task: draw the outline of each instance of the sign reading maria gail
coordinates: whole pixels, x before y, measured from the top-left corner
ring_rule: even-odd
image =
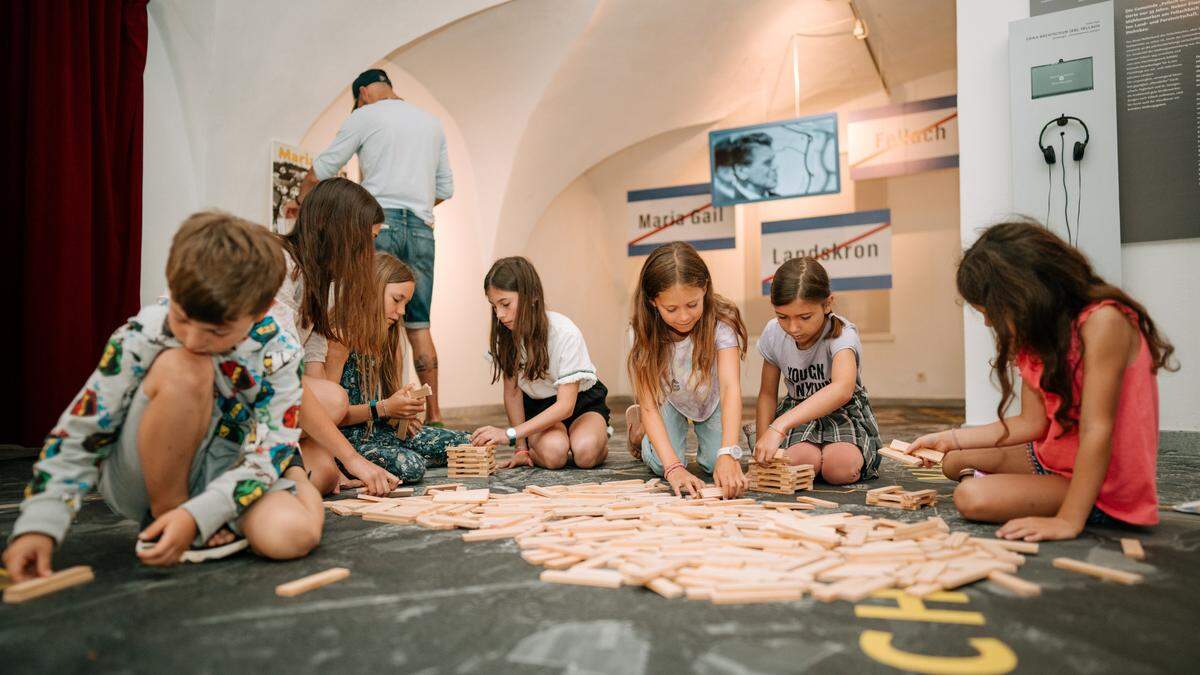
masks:
[[[848,158],[851,179],[858,180],[887,177],[958,166],[957,108],[956,95],[853,112],[847,114]]]
[[[735,248],[735,236],[733,207],[712,207],[710,183],[628,191],[627,196],[629,217],[628,256],[647,255],[660,245],[681,240],[691,244],[698,250],[729,249]]]
[[[775,272],[781,264],[792,258],[809,256],[819,260],[830,276],[832,291],[887,289],[892,287],[890,209],[877,210],[761,223],[761,264],[762,294],[768,295]]]

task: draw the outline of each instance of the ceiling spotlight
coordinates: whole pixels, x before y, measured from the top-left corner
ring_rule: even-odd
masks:
[[[865,40],[869,36],[869,32],[864,22],[860,19],[856,17],[852,35],[859,40]]]

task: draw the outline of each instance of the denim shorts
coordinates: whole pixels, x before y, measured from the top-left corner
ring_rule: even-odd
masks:
[[[1107,514],[1094,504],[1086,522],[1087,525],[1103,526],[1110,525],[1124,524],[1123,522]],[[1027,450],[1031,466],[1035,475],[1058,475],[1053,471],[1046,468],[1037,457],[1033,443],[1027,443]]]
[[[391,254],[407,264],[415,275],[415,288],[413,296],[407,304],[405,316],[405,326],[410,329],[429,328],[430,324],[434,272],[435,244],[433,229],[407,209],[384,209],[385,225],[375,240],[375,249]]]

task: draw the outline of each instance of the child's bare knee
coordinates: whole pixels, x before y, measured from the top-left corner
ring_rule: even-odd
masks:
[[[287,495],[290,499],[286,502],[281,501],[271,504],[261,504],[262,507],[272,507],[269,512],[260,513],[259,517],[255,519],[253,529],[247,528],[247,538],[252,549],[260,556],[271,559],[284,560],[302,557],[308,554],[319,544],[323,527],[323,523],[320,518],[306,510],[294,497]]]
[[[823,461],[820,448],[812,444],[805,442],[789,446],[785,452],[789,462],[792,466],[799,465],[812,465],[814,472],[821,473]]]
[[[824,481],[830,484],[839,485],[847,484],[857,482],[861,476],[862,460],[854,461],[831,461],[825,460],[821,468],[821,476]]]
[[[984,486],[983,481],[976,479],[970,481],[966,481],[955,488],[953,496],[956,508],[963,517],[972,520],[991,520],[990,514],[993,510],[990,497]]]
[[[532,450],[540,460],[541,465],[548,469],[561,469],[566,465],[569,446],[569,441],[565,435],[556,435],[548,437],[543,437]]]
[[[183,348],[172,348],[161,353],[154,361],[146,379],[153,378],[153,384],[158,390],[185,391],[211,396],[214,377],[213,365],[210,356],[195,354]]]
[[[350,406],[347,391],[337,384],[328,381],[310,377],[305,377],[302,382],[306,390],[310,391],[312,398],[306,403],[319,405],[322,411],[336,424],[346,417]]]
[[[586,439],[573,444],[572,451],[575,463],[580,468],[593,468],[603,463],[607,454],[606,444],[602,441],[598,441],[591,439]]]

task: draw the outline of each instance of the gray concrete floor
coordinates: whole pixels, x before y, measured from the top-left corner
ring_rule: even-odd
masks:
[[[862,616],[869,606],[896,607],[896,600],[878,596],[859,603],[802,601],[767,605],[721,606],[683,600],[668,601],[643,589],[606,590],[541,584],[512,541],[465,544],[457,533],[372,523],[330,515],[321,547],[305,560],[273,564],[245,554],[215,563],[164,570],[139,567],[132,553],[136,524],[118,520],[95,496],[86,503],[55,565],[90,564],[97,574],[93,583],[21,606],[0,606],[0,672],[173,672],[392,671],[431,673],[740,673],[813,671],[868,673],[904,669],[931,672],[1072,672],[1137,673],[1194,671],[1200,650],[1193,636],[1200,591],[1192,576],[1200,559],[1200,517],[1174,513],[1165,506],[1199,497],[1200,447],[1160,456],[1161,525],[1151,530],[1089,529],[1076,541],[1048,544],[1022,568],[1021,576],[1044,585],[1042,597],[1022,600],[986,583],[975,584],[953,601],[923,603],[931,612],[911,611],[885,619]],[[496,491],[517,491],[528,485],[649,477],[648,471],[628,454],[619,410],[609,460],[601,470],[552,472],[524,469],[501,473],[489,482]],[[960,410],[888,407],[876,410],[885,439],[906,438],[961,422]],[[1147,582],[1137,587],[1117,586],[1052,568],[1049,560],[1059,554],[1145,573]],[[9,531],[29,468],[29,459],[0,460],[0,531]],[[333,566],[352,568],[350,579],[293,599],[275,597],[275,585]],[[885,459],[879,485],[896,483],[950,494],[954,485],[935,473],[907,470]],[[990,537],[995,528],[963,522],[948,499],[919,513],[886,511],[887,518],[916,519],[939,514],[955,528]],[[818,484],[816,496],[842,502],[850,512],[881,514],[862,505],[867,484],[835,488]],[[1149,554],[1145,564],[1123,559],[1116,540],[1121,536],[1140,536]],[[452,427],[467,428],[500,419],[451,419]],[[444,469],[433,469],[425,483],[447,482]]]

